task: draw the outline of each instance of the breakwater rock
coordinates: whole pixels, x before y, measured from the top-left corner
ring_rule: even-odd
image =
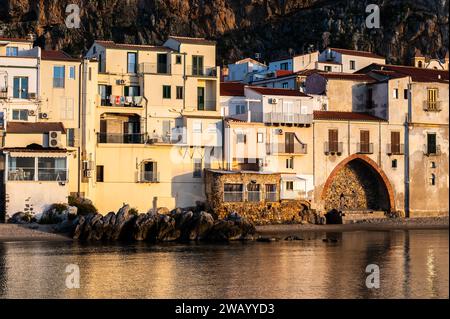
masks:
[[[124,205],[116,214],[111,212],[104,216],[97,214],[89,214],[85,216],[78,216],[73,222],[73,238],[77,240],[90,241],[115,241],[119,240],[156,242],[175,241],[223,241],[251,239],[256,232],[255,226],[234,212],[222,220],[215,220],[211,214],[203,211],[189,211],[178,208],[167,214],[161,214],[157,212],[150,211],[145,214],[138,214],[128,205]]]

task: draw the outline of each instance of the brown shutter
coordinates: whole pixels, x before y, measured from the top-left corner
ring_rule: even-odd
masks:
[[[394,153],[400,153],[400,133],[398,132],[391,132],[391,152]]]
[[[361,130],[363,131],[360,131],[360,148],[361,152],[366,153],[370,152],[369,151],[370,135],[369,131],[365,130]]]
[[[332,152],[337,152],[338,150],[338,130],[336,129],[330,129],[329,132],[329,151]]]
[[[287,132],[285,135],[285,152],[288,153],[293,153],[294,151],[294,140],[295,136],[294,133]]]

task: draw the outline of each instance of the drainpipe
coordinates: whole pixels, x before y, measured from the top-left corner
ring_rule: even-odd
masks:
[[[381,122],[379,122],[379,130],[378,147],[378,164],[380,168],[382,168],[381,155]]]
[[[348,156],[350,156],[350,121],[348,121]]]
[[[82,73],[84,62],[84,60],[82,60],[79,67],[79,94],[78,121],[78,145],[77,149],[78,155],[77,166],[78,170],[77,175],[78,175],[77,179],[77,192],[79,197],[79,195],[81,191],[81,149],[80,143],[81,143],[80,139],[82,127],[81,123],[82,119],[82,113],[81,106],[83,102],[83,93],[82,84],[83,78]]]
[[[405,183],[405,201],[404,205],[405,213],[405,217],[408,218],[410,217],[410,169],[409,146],[409,127],[412,121],[412,86],[410,81],[408,84],[408,111],[405,117],[405,121],[404,126],[405,131],[404,135],[405,145],[404,155],[405,159],[405,179],[404,177]]]

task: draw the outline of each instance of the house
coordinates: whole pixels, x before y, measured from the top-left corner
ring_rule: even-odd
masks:
[[[425,57],[419,49],[416,49],[414,55],[412,59],[412,66],[419,68],[433,69],[438,70],[444,70],[448,71],[449,69],[449,55],[448,50],[444,58],[432,57]]]
[[[228,74],[224,80],[227,81],[235,81],[244,82],[248,81],[248,79],[252,74],[261,72],[267,70],[267,66],[265,64],[250,58],[246,58],[235,62],[236,63],[228,64]]]
[[[334,72],[353,73],[373,63],[385,64],[385,58],[368,51],[352,50],[336,48],[328,48],[319,54],[319,63],[316,69],[322,69],[328,72]]]

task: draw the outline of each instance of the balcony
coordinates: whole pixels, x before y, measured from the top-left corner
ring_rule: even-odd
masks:
[[[440,145],[424,145],[424,155],[429,156],[437,156],[441,155],[441,150]]]
[[[307,144],[296,143],[292,144],[279,143],[277,144],[273,143],[275,144],[267,144],[267,153],[268,155],[273,154],[273,155],[278,154],[307,154]]]
[[[333,154],[341,155],[343,151],[343,142],[325,142],[324,145],[324,153],[327,155],[335,155]]]
[[[143,96],[111,96],[103,97],[99,96],[101,106],[110,107],[142,107]]]
[[[160,174],[159,172],[149,171],[143,171],[139,173],[138,183],[159,183],[160,181]]]
[[[145,142],[145,134],[137,133],[128,134],[112,133],[105,133],[99,132],[101,133],[97,133],[97,142],[101,144],[144,144]]]
[[[264,113],[263,115],[263,119],[264,123],[269,124],[283,124],[304,125],[309,125],[312,123],[313,119],[313,115],[311,114],[303,114],[285,113],[271,112],[269,113]]]
[[[217,67],[215,66],[199,67],[190,65],[186,65],[186,74],[187,76],[206,77],[217,77]]]
[[[202,101],[198,101],[197,104],[197,110],[202,111],[216,111],[216,100],[204,100]]]
[[[403,155],[404,153],[404,144],[387,144],[387,154],[390,155]]]
[[[429,101],[425,100],[424,102],[423,100],[423,110],[427,112],[438,112],[442,110],[441,101]]]
[[[360,154],[373,154],[373,143],[357,143],[357,150],[356,152]]]
[[[162,64],[156,63],[139,63],[138,73],[147,74],[171,75],[171,66],[172,65],[160,63]]]

